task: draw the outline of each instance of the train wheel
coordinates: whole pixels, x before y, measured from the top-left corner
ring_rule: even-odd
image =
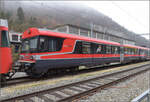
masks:
[[[41,73],[36,73],[31,70],[30,71],[26,71],[26,74],[30,76],[32,78],[40,78],[44,75]]]
[[[70,69],[70,70],[73,74],[77,72],[79,69],[79,67],[73,67],[71,68]]]
[[[57,70],[55,69],[51,69],[47,71],[44,75],[44,77],[50,77],[57,74]]]

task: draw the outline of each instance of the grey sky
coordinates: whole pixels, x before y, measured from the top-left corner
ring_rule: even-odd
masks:
[[[145,33],[149,33],[149,1],[91,1],[87,2],[80,2],[83,3],[98,10],[99,11],[113,19],[115,21],[129,30],[134,32],[138,34]],[[148,34],[147,36],[143,36],[146,37],[148,40]]]

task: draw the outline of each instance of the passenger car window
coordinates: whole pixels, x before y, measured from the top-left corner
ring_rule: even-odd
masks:
[[[77,41],[76,44],[74,52],[76,54],[91,54],[92,52],[91,43],[89,42],[81,41]]]
[[[40,36],[39,45],[39,51],[42,52],[51,52],[60,51],[62,47],[64,39],[62,38],[50,37],[46,37],[42,36],[41,38]]]
[[[82,42],[82,53],[85,54],[90,54],[91,52],[91,44],[87,42]]]
[[[4,30],[0,32],[1,35],[0,36],[1,38],[0,39],[1,43],[0,41],[1,45],[0,43],[1,46],[0,47],[9,47],[9,42],[8,35],[8,31],[4,31]]]
[[[110,45],[106,45],[106,52],[107,54],[111,54],[111,46]]]

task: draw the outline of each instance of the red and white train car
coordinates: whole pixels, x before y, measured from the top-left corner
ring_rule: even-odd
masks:
[[[9,42],[8,29],[8,25],[7,20],[1,19],[0,20],[0,75],[1,81],[5,81],[5,80],[7,76],[9,77],[10,72],[12,68],[12,57],[11,50]]]
[[[120,43],[101,40],[92,38],[75,35],[63,33],[40,29],[34,28],[30,28],[26,30],[22,36],[22,48],[19,62],[21,65],[20,69],[25,71],[28,74],[32,76],[39,76],[47,74],[49,72],[56,70],[60,70],[66,68],[74,69],[75,68],[82,65],[86,66],[93,65],[106,64],[114,62],[120,62],[122,63],[131,61],[142,60],[146,60],[148,57],[148,48],[141,47],[137,46],[125,45],[121,45]]]

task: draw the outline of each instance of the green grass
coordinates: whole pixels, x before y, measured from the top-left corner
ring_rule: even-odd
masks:
[[[11,46],[12,51],[12,55],[13,63],[17,61],[19,58],[19,57],[20,49],[18,53],[15,53],[15,48],[13,44]]]

